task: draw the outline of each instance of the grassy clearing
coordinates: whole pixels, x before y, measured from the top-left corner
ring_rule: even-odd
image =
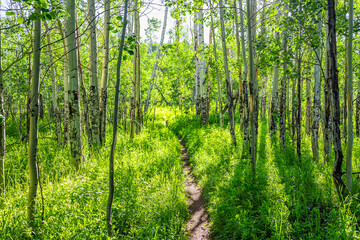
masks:
[[[212,224],[212,231],[217,239],[351,239],[360,238],[357,219],[359,215],[359,202],[356,194],[341,203],[338,198],[332,180],[332,163],[312,163],[310,137],[304,135],[302,145],[302,161],[298,160],[293,146],[290,142],[285,150],[281,150],[280,144],[277,139],[272,142],[268,135],[267,122],[259,123],[259,132],[258,151],[257,174],[253,181],[250,160],[241,158],[242,148],[232,146],[229,131],[221,128],[215,123],[200,128],[200,119],[191,115],[180,115],[170,120],[170,128],[184,139],[190,154],[190,161],[199,184],[204,190],[205,197]],[[359,193],[359,181],[354,178],[353,193]],[[360,154],[358,145],[354,142],[354,159]],[[242,141],[238,133],[238,142],[241,146]],[[236,133],[240,132],[239,125]],[[358,166],[356,159],[354,165]]]
[[[57,147],[55,142],[49,138],[42,138],[49,133],[41,131],[39,145],[39,157],[40,173],[45,201],[45,219],[41,224],[41,202],[40,189],[38,189],[37,205],[37,230],[35,236],[31,236],[26,219],[27,187],[27,146],[14,146],[11,151],[7,152],[6,171],[7,186],[5,203],[0,210],[0,239],[106,239],[105,211],[108,193],[108,162],[110,147],[105,147],[86,159],[82,168],[78,173],[71,168],[69,149]],[[114,239],[184,239],[185,224],[188,217],[180,156],[180,145],[175,135],[166,128],[162,119],[159,117],[154,126],[147,128],[138,136],[131,140],[120,131],[115,158],[115,193],[113,207],[113,225],[116,232]],[[109,132],[107,143],[111,144]],[[85,149],[85,156],[89,151]]]

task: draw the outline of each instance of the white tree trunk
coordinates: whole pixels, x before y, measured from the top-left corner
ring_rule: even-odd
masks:
[[[97,46],[96,29],[95,6],[95,0],[88,0],[88,10],[89,36],[90,67],[89,65],[90,71],[90,99],[89,103],[90,107],[90,113],[93,145],[97,145],[100,144],[100,136],[99,132],[100,128],[99,113],[99,97],[98,88],[97,65]]]
[[[69,98],[70,132],[70,141],[72,160],[75,167],[77,170],[80,166],[82,157],[82,144],[80,112],[79,91],[77,60],[76,42],[75,35],[75,0],[67,0],[66,5],[67,11],[69,15],[67,22],[67,29],[68,35],[67,40],[69,52],[68,56],[69,56],[68,66],[69,72]]]
[[[102,144],[106,144],[106,127],[107,105],[107,84],[109,68],[109,41],[110,37],[109,30],[110,14],[110,0],[104,0],[105,9],[104,18],[104,30],[103,53],[103,60],[101,80],[100,93],[100,139]]]

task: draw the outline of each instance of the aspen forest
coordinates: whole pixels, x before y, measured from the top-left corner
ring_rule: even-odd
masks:
[[[2,0],[0,4],[0,239],[226,239],[360,239],[360,0],[40,0]]]

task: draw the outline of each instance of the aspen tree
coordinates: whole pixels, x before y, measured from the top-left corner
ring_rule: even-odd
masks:
[[[245,33],[244,18],[242,0],[239,1],[240,9],[240,27],[241,37],[242,57],[242,61],[244,66],[242,78],[242,88],[243,92],[242,94],[243,98],[242,119],[242,124],[244,129],[243,146],[243,151],[247,152],[249,148],[249,107],[247,81],[248,69],[246,56],[245,43]]]
[[[217,63],[218,59],[217,55],[217,51],[216,36],[214,26],[213,13],[214,9],[211,0],[210,1],[211,12],[210,10],[211,18],[211,26],[213,34],[213,39],[212,37],[213,43],[213,50],[215,62],[216,77],[218,90],[217,92],[217,96],[219,104],[219,109],[220,109],[219,113],[219,117],[220,127],[223,128],[223,122],[222,103],[222,81],[220,77],[219,76],[219,71]]]
[[[30,120],[29,139],[28,154],[29,176],[29,187],[27,207],[27,216],[31,227],[35,226],[34,225],[35,215],[35,199],[37,194],[38,178],[38,167],[36,161],[37,155],[38,133],[38,126],[39,104],[40,75],[40,64],[41,42],[41,17],[35,20],[34,27],[33,59],[32,76],[31,92],[30,105]],[[39,15],[41,10],[37,7],[36,11]]]
[[[97,65],[97,46],[96,29],[95,6],[95,0],[88,0],[88,18],[89,28],[88,26],[89,34],[89,42],[90,62],[89,60],[90,66],[89,65],[90,73],[90,89],[89,94],[90,99],[89,103],[90,107],[90,112],[92,135],[92,144],[96,145],[100,144],[100,136],[99,129],[100,131],[99,110],[99,97],[98,88]]]
[[[110,35],[109,24],[111,19],[110,18],[110,5],[111,1],[109,0],[104,0],[104,27],[103,50],[103,55],[102,72],[101,76],[100,95],[100,136],[101,143],[104,145],[106,142],[106,130],[107,102],[107,85],[109,69],[109,43]]]
[[[256,169],[257,147],[257,123],[258,119],[257,108],[256,104],[258,96],[257,86],[255,72],[255,53],[253,43],[255,39],[255,35],[256,33],[254,27],[256,24],[256,0],[247,0],[247,17],[248,21],[247,24],[248,28],[249,60],[249,109],[251,137],[251,141],[250,150],[252,161],[252,169],[255,174]]]
[[[235,127],[234,118],[233,94],[232,85],[230,81],[230,74],[228,66],[227,53],[226,41],[225,34],[224,15],[224,11],[223,8],[224,8],[222,0],[219,1],[220,7],[220,15],[221,29],[221,33],[223,52],[223,58],[225,71],[227,92],[228,102],[229,108],[228,106],[229,123],[230,131],[233,143],[236,145]]]
[[[333,112],[333,121],[334,125],[333,134],[334,132],[333,138],[334,142],[335,158],[333,168],[333,177],[334,183],[339,194],[345,194],[345,185],[341,177],[342,175],[342,170],[343,154],[341,145],[340,130],[340,115],[339,92],[338,72],[337,65],[337,56],[336,33],[336,17],[334,0],[328,0],[328,22],[329,30],[328,34],[329,44],[329,71],[330,75],[328,77],[331,82],[331,87],[333,98],[333,102],[332,106]]]
[[[313,113],[312,132],[311,130],[313,159],[314,161],[318,161],[319,157],[319,145],[318,141],[319,137],[319,126],[320,118],[321,104],[320,100],[321,94],[321,88],[320,71],[321,61],[320,56],[321,52],[320,43],[319,45],[315,50],[315,58],[314,73],[315,77],[314,88]],[[320,42],[322,38],[321,37],[321,30],[322,26],[321,17],[321,11],[318,12],[317,19],[318,23],[317,24],[317,36]]]
[[[50,35],[50,30],[45,20],[44,24],[46,28],[47,34],[48,49],[49,53],[50,65],[50,71],[52,82],[52,101],[53,107],[55,111],[55,115],[56,119],[55,123],[56,129],[56,133],[57,139],[59,144],[61,144],[62,139],[61,126],[61,117],[59,108],[57,102],[57,89],[56,78],[56,74],[54,66],[53,52],[52,51]]]
[[[112,221],[111,223],[112,215],[112,205],[114,193],[114,161],[115,149],[117,141],[117,134],[118,112],[119,106],[120,84],[120,70],[123,51],[123,46],[124,46],[126,30],[127,18],[128,0],[125,0],[124,6],[124,10],[123,25],[121,37],[120,42],[119,52],[117,61],[116,76],[115,99],[114,107],[113,122],[113,132],[111,149],[109,163],[109,192],[106,210],[106,216],[107,232],[109,237],[112,236]]]
[[[65,146],[68,143],[69,137],[70,122],[69,115],[69,77],[68,60],[69,56],[68,45],[67,41],[66,34],[64,31],[63,27],[59,19],[56,19],[59,31],[63,41],[64,49],[64,59],[63,66],[64,75],[63,73],[64,79],[64,122],[63,120],[64,126],[64,142]]]
[[[278,93],[279,73],[279,64],[280,60],[278,55],[276,60],[275,61],[275,62],[272,91],[271,105],[270,112],[271,112],[270,117],[270,132],[271,136],[274,136],[276,132],[277,127],[278,115]],[[275,40],[278,45],[280,45],[280,34],[279,32],[275,30]],[[281,13],[279,8],[279,6],[277,10],[278,12],[276,16],[276,20],[279,24],[279,19],[281,15]],[[276,3],[279,4],[279,1]]]
[[[348,129],[347,134],[348,132],[348,138],[346,152],[346,187],[350,192],[352,188],[352,161],[353,139],[353,62],[352,53],[353,31],[353,12],[354,8],[353,4],[353,0],[349,0],[349,33],[347,50],[348,56],[348,72],[349,78],[347,82],[348,86],[347,85],[348,107]]]
[[[73,164],[77,170],[79,169],[81,161],[82,155],[82,143],[80,114],[79,91],[78,73],[77,62],[77,58],[75,32],[75,0],[66,0],[66,8],[69,15],[67,21],[67,32],[68,34],[67,41],[69,53],[68,70],[69,68],[69,99],[70,133],[70,142],[71,152]]]
[[[6,137],[5,122],[4,101],[3,97],[4,89],[3,75],[2,62],[2,33],[0,28],[0,122],[0,174],[0,199],[4,197],[5,197],[5,145]],[[1,2],[0,4],[0,11],[1,9]],[[0,23],[1,21],[1,15],[0,17]]]

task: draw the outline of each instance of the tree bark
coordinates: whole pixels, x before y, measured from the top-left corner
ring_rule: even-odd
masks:
[[[333,171],[333,179],[337,190],[341,195],[345,193],[345,185],[341,177],[342,175],[342,170],[343,154],[341,145],[340,130],[340,115],[339,92],[338,74],[337,63],[337,56],[336,33],[336,17],[334,0],[328,0],[328,18],[329,34],[328,38],[329,40],[329,53],[330,57],[329,59],[330,75],[328,76],[331,82],[331,86],[333,97],[333,105],[332,109],[334,110],[333,114],[334,130],[334,143],[335,157]]]
[[[27,216],[31,227],[34,227],[35,213],[35,199],[37,195],[38,177],[38,172],[36,160],[37,156],[38,132],[39,99],[40,79],[40,64],[41,42],[41,18],[35,20],[34,35],[33,54],[32,81],[31,89],[30,108],[30,120],[29,139],[28,154],[29,176],[30,178],[29,183],[29,187],[27,209]],[[40,14],[40,9],[37,7],[36,12]]]
[[[111,223],[112,215],[112,205],[114,193],[114,161],[115,149],[117,141],[117,121],[118,115],[117,113],[119,108],[118,103],[119,105],[120,85],[120,71],[123,49],[125,39],[127,19],[127,14],[128,0],[125,0],[124,6],[124,10],[123,25],[118,57],[117,62],[117,71],[116,78],[115,97],[114,109],[113,120],[113,133],[111,149],[109,163],[109,192],[106,210],[106,219],[108,235],[110,238],[112,235],[112,221]]]
[[[88,26],[89,33],[89,37],[90,67],[89,65],[90,73],[90,89],[89,93],[90,100],[89,102],[91,123],[92,135],[92,142],[91,144],[96,146],[100,144],[100,135],[99,130],[100,132],[99,109],[99,102],[97,70],[97,41],[96,34],[95,1],[93,0],[88,0],[88,18],[89,28]]]
[[[5,121],[6,123],[4,108],[4,84],[3,79],[2,58],[2,33],[0,28],[0,122],[0,174],[0,199],[5,198],[5,150],[6,134]],[[0,10],[1,8],[1,3],[0,5]],[[0,17],[0,22],[1,20],[1,15]],[[21,115],[21,110],[20,113]]]
[[[54,65],[53,54],[51,44],[50,34],[50,30],[45,20],[44,24],[46,28],[47,34],[48,49],[49,53],[50,65],[50,70],[52,81],[52,102],[55,112],[56,122],[55,120],[56,133],[58,144],[62,144],[61,122],[61,120],[60,111],[57,102],[57,90],[56,77],[56,73]]]
[[[258,99],[257,85],[255,73],[255,53],[253,45],[255,38],[256,33],[254,28],[256,25],[256,0],[247,0],[247,5],[248,33],[249,55],[249,64],[250,68],[249,75],[249,109],[251,136],[251,143],[250,150],[251,148],[252,169],[255,174],[256,169],[257,147],[257,123],[258,119],[257,108],[257,97]]]
[[[272,91],[271,105],[270,112],[271,112],[270,117],[270,135],[273,136],[276,134],[278,118],[278,93],[279,73],[279,66],[280,58],[279,54],[275,62],[274,73]],[[275,39],[277,44],[280,45],[280,33],[277,31],[275,31]],[[280,10],[279,8],[278,10],[278,14],[276,15],[276,19],[279,24],[279,19],[281,15]]]
[[[195,60],[196,67],[195,80],[195,89],[196,109],[196,115],[200,115],[201,113],[201,107],[200,80],[200,59],[198,58],[199,44],[199,29],[198,18],[198,14],[199,13],[195,12],[194,21],[194,40]]]
[[[215,64],[216,76],[218,90],[217,93],[218,103],[220,111],[219,112],[219,117],[220,127],[223,128],[223,114],[221,110],[222,108],[222,80],[219,76],[219,71],[217,61],[218,63],[217,51],[216,36],[214,26],[213,13],[214,9],[212,3],[212,1],[210,0],[211,12],[210,10],[211,18],[211,26],[213,34],[213,39],[212,37],[213,43],[213,48]]]
[[[314,72],[315,78],[314,89],[313,112],[312,135],[312,145],[313,159],[314,161],[318,161],[319,157],[319,145],[318,141],[319,137],[319,127],[321,107],[320,96],[321,98],[321,81],[320,74],[321,60],[320,58],[321,50],[320,46],[315,49],[315,59]],[[322,24],[321,19],[321,11],[319,11],[317,18],[318,18],[317,29],[317,34],[320,42],[322,38],[321,33]]]
[[[243,108],[241,109],[243,118],[242,119],[242,126],[244,130],[243,145],[243,153],[246,154],[249,148],[249,106],[247,82],[248,69],[246,57],[245,42],[245,35],[244,18],[242,0],[239,0],[240,10],[240,19],[241,35],[242,57],[242,61],[244,66],[243,73],[242,86],[243,94],[242,92],[243,100]],[[240,118],[241,120],[241,115]]]
[[[201,121],[202,125],[204,125],[208,123],[207,99],[206,100],[207,87],[205,75],[205,69],[204,50],[205,46],[204,37],[204,21],[203,6],[201,6],[199,10],[199,45],[200,49],[199,54],[200,59],[199,60],[199,68],[200,66],[199,72],[200,92],[200,97],[201,117]]]
[[[88,139],[88,143],[89,147],[91,147],[92,139],[92,133],[90,121],[89,112],[89,107],[87,94],[84,82],[82,67],[80,55],[80,39],[79,30],[77,22],[77,13],[76,15],[76,32],[77,38],[76,36],[77,46],[78,46],[77,51],[78,58],[77,59],[77,63],[79,74],[81,96],[82,96],[83,111],[84,120],[85,124],[86,132]]]
[[[229,107],[228,113],[229,117],[229,122],[230,132],[234,145],[236,146],[235,126],[234,119],[233,97],[233,92],[230,77],[230,73],[228,68],[227,51],[226,42],[225,31],[224,18],[223,1],[221,0],[219,1],[220,7],[220,12],[221,32],[222,41],[223,53],[223,58],[225,71],[226,79],[227,94]]]
[[[79,96],[79,84],[78,77],[77,58],[75,32],[75,0],[67,0],[66,5],[67,11],[69,15],[67,22],[67,31],[68,35],[67,39],[69,54],[68,53],[69,59],[68,63],[69,75],[69,105],[70,127],[70,143],[72,159],[72,163],[76,169],[79,169],[81,163],[82,153],[82,144],[80,111]]]
[[[353,0],[349,0],[349,35],[347,51],[348,61],[348,72],[349,78],[347,82],[348,110],[349,115],[348,116],[348,138],[346,152],[346,185],[347,189],[351,192],[352,188],[352,161],[353,139],[353,72],[352,53],[353,31],[353,11],[354,7],[353,4]]]
[[[107,85],[109,69],[109,45],[110,33],[109,29],[110,15],[110,5],[111,1],[109,0],[104,0],[105,13],[104,14],[104,28],[103,51],[103,56],[102,71],[100,89],[100,113],[99,111],[100,117],[100,138],[101,144],[105,145],[106,143],[106,135],[107,101]]]
[[[60,34],[63,40],[64,50],[64,60],[63,64],[64,72],[64,122],[64,145],[68,144],[69,136],[70,123],[69,114],[69,68],[68,70],[69,52],[68,45],[66,35],[64,32],[62,25],[59,19],[57,19],[58,28],[60,32]]]
[[[288,34],[286,29],[285,28],[283,35],[283,59],[284,57],[283,70],[284,74],[281,79],[281,83],[280,106],[280,118],[279,122],[280,134],[280,140],[282,148],[285,149],[286,145],[286,120],[288,111],[287,111],[289,103],[289,94],[286,93],[289,91],[289,85],[287,75],[287,42]],[[287,11],[286,10],[284,15],[285,19],[288,15]]]

